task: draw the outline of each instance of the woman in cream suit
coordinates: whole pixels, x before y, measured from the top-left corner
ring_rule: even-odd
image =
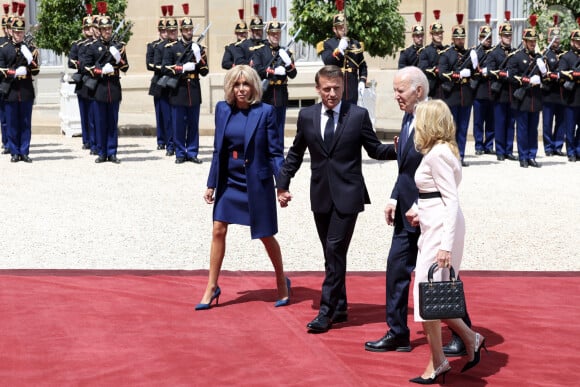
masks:
[[[448,268],[451,264],[458,275],[462,258],[464,244],[465,228],[464,218],[459,205],[458,186],[461,181],[462,173],[458,148],[455,138],[455,128],[450,110],[442,100],[432,100],[419,103],[416,108],[415,143],[417,148],[424,156],[415,174],[415,180],[419,193],[419,201],[407,213],[407,219],[414,225],[420,225],[421,233],[418,243],[418,255],[415,271],[414,292],[414,320],[422,322],[431,350],[431,354],[428,365],[422,375],[409,381],[420,384],[435,384],[439,375],[445,375],[451,368],[442,350],[441,326],[439,320],[424,321],[419,314],[419,282],[426,282],[429,267],[436,262],[440,268]],[[480,361],[480,349],[485,347],[485,338],[472,330],[460,319],[443,320],[459,335],[465,344],[469,355],[469,362],[463,367],[462,372],[475,366]],[[434,275],[434,281],[448,280],[449,271],[438,269]]]

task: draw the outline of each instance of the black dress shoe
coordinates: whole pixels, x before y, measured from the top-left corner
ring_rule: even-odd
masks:
[[[554,155],[559,156],[566,156],[566,154],[560,150],[555,150],[553,153]]]
[[[95,163],[102,163],[108,160],[106,158],[105,156],[100,156],[95,159]]]
[[[12,155],[10,161],[14,163],[19,161],[20,159],[19,155]]]
[[[528,161],[526,160],[520,160],[520,167],[524,168],[528,168]]]
[[[307,327],[310,333],[322,333],[326,332],[331,328],[332,324],[331,320],[327,316],[320,314],[317,317],[307,324]]]
[[[540,168],[541,166],[535,159],[532,159],[528,160],[528,162],[529,166],[537,168]]]
[[[157,150],[162,150],[166,148],[165,145],[158,145],[157,148]]]
[[[461,338],[454,334],[453,334],[450,341],[447,345],[443,346],[443,351],[446,356],[451,357],[457,357],[464,356],[467,354],[465,346]]]
[[[94,150],[91,150],[90,153],[90,155],[98,155],[98,152]]]
[[[519,160],[518,159],[517,157],[512,154],[509,154],[505,156],[508,160],[515,161]]]
[[[21,160],[28,163],[32,163],[32,159],[27,155],[21,155],[20,157],[20,161]]]
[[[85,150],[90,149],[90,148],[89,144],[84,143],[82,146],[82,149]]]
[[[409,338],[397,337],[393,335],[391,331],[388,331],[385,336],[380,339],[376,341],[370,341],[365,343],[365,350],[375,352],[385,352],[389,351],[406,352],[410,352],[411,348]]]
[[[469,165],[468,163],[463,160],[461,160],[461,163],[462,167],[468,167]]]
[[[554,155],[554,152],[552,151],[545,151],[545,156],[550,157]]]
[[[494,155],[497,153],[492,149],[486,149],[485,151],[484,149],[484,153],[488,155]]]
[[[196,157],[190,157],[186,160],[192,162],[196,164],[201,164],[202,162],[202,160],[201,160]]]
[[[484,151],[482,150],[476,150],[475,153],[475,155],[483,155],[484,153]]]
[[[116,156],[117,155],[112,155],[108,157],[108,161],[112,162],[116,164],[120,164],[121,163],[121,159],[120,161]]]
[[[185,162],[185,158],[182,158],[178,157],[177,159],[176,157],[175,163],[177,164],[181,164]]]
[[[2,150],[2,154],[9,154],[10,152],[11,151],[7,148],[5,148]]]
[[[343,323],[348,321],[348,312],[346,311],[335,311],[332,316],[331,320],[333,324],[339,323]]]
[[[576,162],[577,159],[575,155],[570,155],[572,156],[568,156],[568,161],[571,162]]]
[[[175,154],[176,153],[172,150],[167,150],[166,152],[166,156],[174,156]]]
[[[505,155],[497,155],[497,160],[500,161],[505,161]]]

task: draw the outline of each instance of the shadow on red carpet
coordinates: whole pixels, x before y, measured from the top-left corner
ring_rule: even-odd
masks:
[[[293,286],[290,306],[273,308],[277,296],[273,274],[260,272],[223,272],[220,281],[222,295],[218,306],[206,311],[193,311],[205,287],[207,271],[126,271],[2,270],[0,274],[0,379],[5,386],[44,385],[235,386],[393,386],[408,385],[408,380],[421,374],[427,361],[428,347],[419,323],[413,322],[411,304],[409,321],[413,351],[409,353],[372,353],[364,350],[364,341],[379,339],[386,331],[384,302],[385,296],[384,273],[348,273],[349,320],[324,334],[307,334],[305,326],[317,313],[323,273],[290,272]],[[453,370],[447,376],[447,384],[461,386],[573,386],[578,384],[577,367],[580,361],[580,345],[577,339],[580,316],[580,273],[462,272],[469,310],[475,329],[486,337],[489,353],[483,352],[481,364],[464,374],[459,373],[467,358],[449,358]],[[444,341],[450,336],[444,327]]]

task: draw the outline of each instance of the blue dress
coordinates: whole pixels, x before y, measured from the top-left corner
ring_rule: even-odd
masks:
[[[216,201],[214,211],[214,220],[229,223],[244,225],[250,225],[250,214],[248,202],[248,198],[244,152],[244,145],[245,131],[249,110],[239,110],[235,109],[227,123],[224,135],[224,141],[222,149],[227,149],[228,155],[226,188],[223,193]]]

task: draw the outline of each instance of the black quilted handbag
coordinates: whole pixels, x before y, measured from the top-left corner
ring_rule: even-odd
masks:
[[[463,318],[466,314],[466,307],[463,287],[463,283],[456,279],[453,267],[449,267],[450,273],[450,281],[433,282],[433,273],[438,268],[438,264],[434,263],[430,268],[428,272],[428,282],[423,282],[419,283],[419,300],[420,316],[426,320],[434,320],[458,318]]]

